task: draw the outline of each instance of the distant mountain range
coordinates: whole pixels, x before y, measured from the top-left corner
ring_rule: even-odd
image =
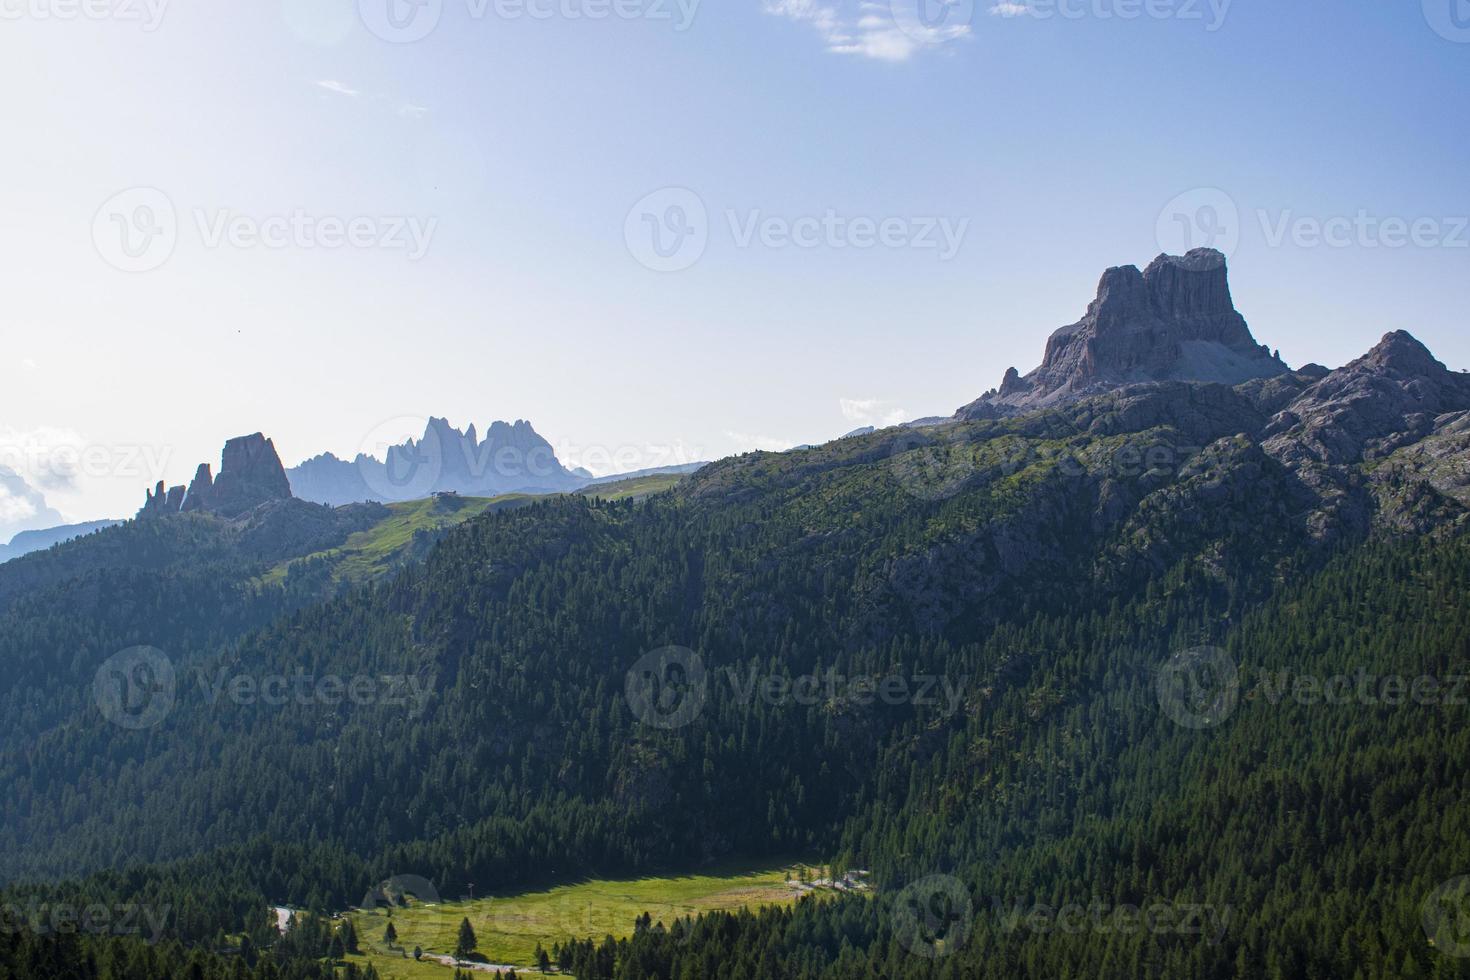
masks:
[[[267,502],[291,499],[337,507],[360,503],[402,503],[445,494],[474,497],[568,493],[609,483],[662,475],[689,475],[707,464],[697,463],[652,468],[598,478],[581,469],[569,470],[561,464],[550,444],[526,421],[493,423],[481,442],[473,424],[464,433],[440,418],[430,419],[423,437],[385,448],[383,460],[361,453],[350,463],[327,452],[287,471],[272,442],[261,433],[231,439],[225,444],[219,476],[214,478],[210,464],[201,462],[190,485],[168,487],[160,480],[137,515],[142,518],[201,511],[232,520]]]
[[[515,493],[541,494],[574,491],[590,484],[591,476],[564,468],[551,445],[526,421],[492,423],[481,440],[473,423],[463,432],[442,418],[430,418],[422,437],[384,448],[381,457],[362,453],[349,462],[327,452],[286,471],[293,494],[301,499],[333,505],[367,501],[385,503],[420,499],[439,492],[481,497]]]
[[[91,522],[60,526],[46,529],[26,531],[16,534],[7,545],[0,545],[0,563],[4,562],[69,541],[75,538],[116,525],[121,522],[114,520],[101,520]]]

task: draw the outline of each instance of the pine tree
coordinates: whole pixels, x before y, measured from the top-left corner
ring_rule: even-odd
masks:
[[[340,936],[343,947],[348,953],[356,954],[360,953],[358,937],[354,926],[350,918],[344,918],[340,931]]]
[[[477,948],[477,937],[466,916],[462,921],[459,930],[456,948],[456,957],[460,959],[468,958]]]

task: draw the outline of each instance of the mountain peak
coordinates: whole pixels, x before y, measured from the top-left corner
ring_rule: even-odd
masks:
[[[212,479],[209,464],[201,464],[187,490],[182,485],[166,489],[161,480],[154,493],[149,493],[138,517],[148,517],[185,511],[201,511],[233,518],[267,501],[290,498],[292,493],[285,471],[272,441],[260,433],[228,439],[222,453],[222,464],[218,478]]]
[[[1158,381],[1191,381],[1233,384],[1288,372],[1287,366],[1254,339],[1244,318],[1235,308],[1228,281],[1226,256],[1213,249],[1195,249],[1183,256],[1160,255],[1142,271],[1132,265],[1111,267],[1102,274],[1095,296],[1081,321],[1055,331],[1048,340],[1042,365],[1023,378],[1012,368],[999,388],[959,412],[962,417],[1011,412],[1057,404],[1127,384]]]
[[[1438,361],[1427,347],[1405,329],[1388,332],[1367,354],[1347,367],[1362,367],[1384,373],[1433,376],[1443,373],[1448,373],[1448,369],[1442,362]]]

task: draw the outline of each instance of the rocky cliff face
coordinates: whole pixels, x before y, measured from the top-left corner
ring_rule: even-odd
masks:
[[[273,443],[261,433],[230,439],[223,449],[221,471],[217,480],[212,479],[209,464],[201,464],[187,490],[182,486],[166,488],[162,480],[150,494],[137,517],[153,517],[184,512],[205,512],[233,519],[262,504],[292,497],[290,485]]]
[[[1431,435],[1449,414],[1470,410],[1470,376],[1453,373],[1408,332],[1398,331],[1386,335],[1369,353],[1321,379],[1274,416],[1264,435],[1266,452],[1284,461],[1296,463],[1344,464],[1381,458]]]
[[[1218,382],[1232,385],[1287,373],[1289,368],[1254,339],[1244,318],[1236,311],[1230,291],[1225,257],[1212,249],[1197,249],[1182,257],[1161,255],[1142,272],[1132,265],[1107,269],[1083,320],[1055,331],[1048,341],[1042,366],[1023,377],[1014,367],[1007,371],[1000,387],[959,411],[959,418],[997,417],[1074,401],[1129,384],[1164,381]]]
[[[489,496],[520,492],[542,493],[572,491],[588,484],[588,479],[564,469],[550,444],[526,421],[492,423],[482,440],[473,424],[463,433],[443,418],[430,418],[422,437],[385,449],[381,459],[365,453],[348,462],[328,453],[315,457],[288,472],[293,493],[302,499],[336,506],[353,502],[392,502],[420,499],[442,491],[474,496]]]
[[[950,458],[936,446],[988,437],[1064,440],[1092,459],[1146,459],[1156,440],[1169,443],[1161,462],[1123,465],[1131,479],[1120,479],[1115,467],[1088,473],[1072,490],[1100,501],[1090,521],[1107,527],[1129,514],[1126,536],[1152,564],[1180,553],[1168,542],[1188,539],[1223,487],[1231,488],[1240,514],[1252,514],[1275,532],[1323,541],[1378,531],[1419,534],[1470,526],[1470,374],[1451,371],[1406,331],[1389,332],[1369,353],[1334,371],[1313,363],[1293,371],[1256,341],[1233,304],[1224,257],[1207,249],[1180,257],[1160,256],[1143,271],[1125,266],[1106,271],[1084,319],[1051,335],[1042,365],[1024,377],[1012,367],[999,387],[957,412],[956,419],[975,424],[906,433],[937,459]],[[989,470],[961,466],[947,492]]]

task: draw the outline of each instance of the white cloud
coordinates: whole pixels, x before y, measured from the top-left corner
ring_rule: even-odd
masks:
[[[846,419],[860,425],[869,425],[880,428],[901,424],[908,418],[908,413],[902,408],[880,399],[844,399],[839,399],[841,412]]]
[[[326,91],[340,95],[351,97],[356,97],[360,95],[360,92],[338,81],[329,79],[315,81],[316,86]]]
[[[19,532],[57,526],[64,522],[61,515],[48,506],[42,494],[27,484],[20,476],[4,466],[0,466],[0,543],[8,543]]]
[[[0,468],[15,475],[31,486],[48,491],[70,491],[75,489],[79,459],[86,444],[82,436],[74,430],[46,427],[23,431],[0,426]]]
[[[738,452],[742,453],[755,451],[778,452],[783,452],[792,448],[797,444],[795,440],[765,435],[741,433],[730,431],[726,431],[725,435],[736,445]]]
[[[846,0],[766,0],[766,13],[804,24],[815,30],[831,53],[853,55],[891,62],[907,61],[919,51],[971,35],[968,19],[969,0],[942,0],[947,12],[938,26],[926,23],[917,15],[917,5],[932,0],[892,0],[888,3]]]
[[[399,115],[409,118],[421,118],[430,111],[427,107],[422,106],[411,103],[406,103],[397,110]]]
[[[1031,8],[1025,3],[1010,2],[1010,0],[1003,0],[992,6],[989,10],[989,15],[1010,18],[1026,15],[1031,12]]]

